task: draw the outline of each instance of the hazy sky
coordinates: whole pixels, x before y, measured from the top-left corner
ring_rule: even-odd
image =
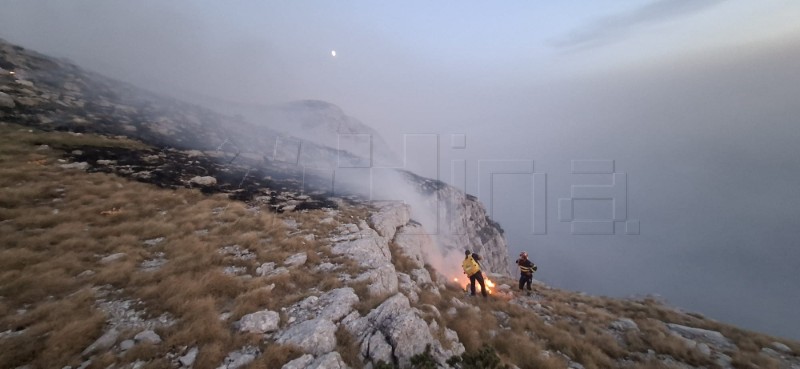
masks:
[[[0,37],[42,52],[68,58],[89,69],[151,89],[187,97],[219,99],[238,103],[269,104],[299,99],[325,99],[380,131],[398,152],[402,133],[442,133],[441,178],[449,181],[449,159],[467,159],[467,191],[477,194],[479,160],[534,160],[535,172],[547,174],[547,235],[530,235],[530,211],[518,205],[531,202],[529,175],[497,175],[493,205],[515,252],[526,248],[541,266],[537,276],[554,286],[616,296],[657,292],[674,304],[753,329],[800,339],[800,323],[797,319],[800,249],[800,105],[800,3],[795,0],[666,0],[473,2],[263,1],[3,1],[0,16]],[[568,223],[558,222],[558,200],[570,196],[570,185],[607,181],[609,176],[570,175],[570,161],[576,159],[614,159],[616,171],[628,173],[628,218],[641,220],[641,235],[570,236]],[[576,209],[602,217],[610,210],[601,202],[587,203]],[[449,149],[449,133],[466,134],[467,150]]]

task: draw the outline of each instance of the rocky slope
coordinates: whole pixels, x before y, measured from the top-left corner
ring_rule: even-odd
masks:
[[[358,196],[334,196],[326,190],[324,177],[314,182],[293,162],[264,158],[252,126],[190,105],[161,98],[14,46],[0,44],[0,266],[0,368],[401,368],[498,368],[502,367],[537,368],[800,368],[800,343],[742,330],[650,300],[619,300],[565,292],[537,283],[529,294],[515,289],[506,266],[507,254],[501,228],[489,219],[478,201],[438,181],[398,172],[422,200],[413,204],[437,209],[440,232],[430,232],[411,206],[398,202],[369,202]],[[465,245],[484,255],[497,287],[487,299],[467,297],[460,283],[453,283]],[[314,158],[324,158],[332,151],[318,144]]]
[[[157,95],[83,70],[69,62],[53,59],[0,40],[0,119],[41,129],[118,135],[138,139],[161,149],[144,156],[129,152],[87,152],[72,159],[92,165],[92,171],[109,171],[166,186],[199,185],[209,192],[217,190],[234,191],[237,199],[267,201],[277,209],[294,209],[298,206],[297,193],[308,192],[320,202],[326,196],[358,195],[369,199],[369,190],[349,183],[339,167],[363,167],[365,158],[348,151],[338,150],[336,134],[368,134],[377,146],[375,153],[387,158],[393,155],[376,132],[328,103],[313,101],[299,102],[272,109],[270,115],[279,128],[304,135],[300,138],[278,132],[267,126],[225,116],[200,107]],[[442,208],[448,218],[442,220],[459,226],[435,239],[439,248],[433,253],[445,255],[468,248],[474,249],[486,256],[486,267],[495,272],[507,272],[506,245],[500,228],[491,222],[479,201],[445,184],[412,175],[401,175],[390,186],[411,186],[425,196],[426,210]],[[430,192],[431,182],[436,192]]]
[[[401,167],[402,163],[379,133],[369,126],[355,118],[347,115],[341,108],[329,102],[317,100],[304,100],[290,102],[274,106],[236,106],[229,109],[243,115],[250,121],[267,126],[293,136],[300,137],[307,141],[323,146],[335,148],[353,148],[352,152],[362,157],[371,158],[371,165],[382,167]]]

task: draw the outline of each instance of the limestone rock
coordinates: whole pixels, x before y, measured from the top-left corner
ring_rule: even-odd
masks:
[[[336,254],[343,254],[357,261],[361,266],[370,267],[391,263],[391,255],[387,241],[372,229],[358,231],[354,239],[336,243],[331,250]]]
[[[123,253],[117,253],[106,256],[101,259],[100,258],[100,263],[107,264],[121,260],[127,257],[127,254]]]
[[[782,352],[787,354],[791,354],[792,352],[791,348],[784,344],[779,342],[772,342],[770,346],[774,349],[780,352]]]
[[[191,367],[195,361],[198,353],[199,351],[197,347],[192,347],[187,353],[179,358],[179,361],[183,367]]]
[[[423,268],[425,263],[424,254],[425,250],[437,250],[432,238],[426,232],[422,226],[414,224],[410,224],[400,228],[397,233],[394,239],[395,244],[399,247],[402,252],[414,262],[416,268]]]
[[[360,300],[352,288],[346,287],[332,290],[318,297],[311,296],[293,305],[286,310],[286,314],[293,323],[296,324],[310,319],[319,318],[330,320],[332,322],[337,322],[349,314],[353,311],[353,306]]]
[[[121,342],[119,346],[122,351],[126,351],[134,347],[136,341],[128,339],[130,340],[125,340]]]
[[[82,356],[87,356],[96,353],[105,351],[111,348],[119,337],[120,332],[113,328],[106,332],[82,352]]]
[[[266,310],[245,315],[238,321],[239,331],[243,332],[258,333],[265,333],[275,331],[278,329],[280,321],[280,316],[277,312]]]
[[[398,289],[398,282],[396,270],[393,264],[389,263],[384,263],[377,267],[366,271],[355,279],[361,281],[365,280],[369,281],[368,289],[370,296],[384,296],[397,293]]]
[[[275,263],[273,262],[267,262],[256,268],[256,275],[260,276],[264,276],[272,272],[275,268]]]
[[[64,169],[70,169],[85,170],[89,168],[89,164],[85,162],[75,162],[73,163],[61,164],[58,166]]]
[[[307,369],[349,369],[349,366],[346,365],[338,352],[330,352],[326,354],[319,357],[312,362],[307,366]]]
[[[611,323],[610,326],[612,329],[620,331],[634,330],[638,331],[639,329],[637,324],[632,320],[628,318],[621,318]]]
[[[369,222],[379,235],[383,237],[388,241],[393,239],[398,228],[409,222],[410,218],[410,207],[405,204],[394,202],[388,203],[381,207],[378,212],[371,214],[369,218]]]
[[[308,320],[292,326],[280,333],[275,341],[281,344],[294,344],[301,348],[305,352],[318,355],[330,352],[336,348],[336,340],[335,335],[336,327],[330,320],[318,318],[316,319]]]
[[[284,264],[284,265],[289,266],[298,266],[303,265],[306,263],[307,259],[307,253],[303,252],[302,252],[290,256],[285,259]]]
[[[681,325],[668,323],[667,325],[670,330],[679,335],[687,339],[705,343],[719,350],[729,350],[737,347],[727,338],[720,333],[720,332],[685,326]]]
[[[411,308],[408,298],[401,294],[396,294],[374,309],[365,317],[348,322],[346,326],[361,342],[361,353],[365,358],[373,359],[372,355],[386,356],[388,348],[379,341],[383,339],[391,348],[392,355],[402,367],[407,366],[412,356],[423,352],[429,343],[438,355],[442,362],[447,359],[440,343],[433,336],[426,322],[421,318],[417,309]]]
[[[135,342],[145,342],[153,344],[158,344],[162,342],[161,337],[152,330],[146,330],[137,334],[134,338]]]
[[[197,185],[205,187],[209,187],[214,186],[217,184],[217,179],[213,177],[209,176],[195,176],[189,180],[189,184]]]
[[[310,364],[314,361],[314,357],[309,354],[304,354],[304,355],[285,364],[281,369],[304,369],[308,368]]]

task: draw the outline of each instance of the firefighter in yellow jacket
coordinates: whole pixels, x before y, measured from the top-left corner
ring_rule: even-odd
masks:
[[[465,254],[465,258],[462,264],[463,271],[470,278],[470,293],[473,297],[476,293],[475,284],[476,280],[480,284],[481,292],[484,297],[488,296],[486,289],[483,276],[478,262],[482,259],[477,253],[473,253],[466,249]]]

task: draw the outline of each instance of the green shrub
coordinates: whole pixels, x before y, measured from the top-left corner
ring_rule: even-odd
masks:
[[[465,353],[460,356],[454,356],[447,360],[447,364],[458,369],[508,369],[508,365],[502,364],[501,361],[493,347],[485,345],[475,353]]]

